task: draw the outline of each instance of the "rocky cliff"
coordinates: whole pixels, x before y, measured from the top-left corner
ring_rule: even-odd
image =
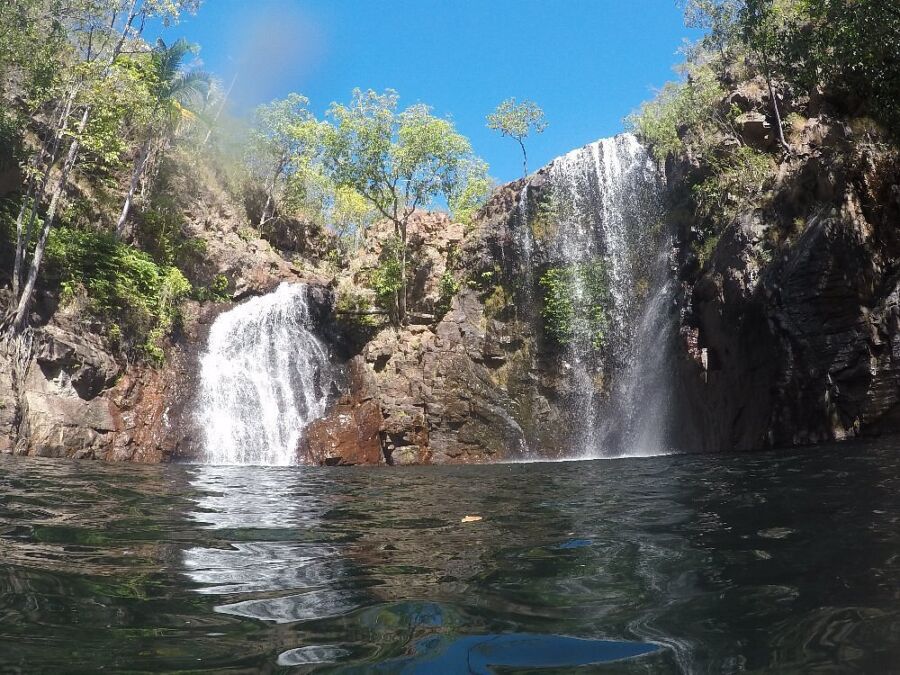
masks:
[[[154,462],[193,455],[197,436],[191,409],[199,352],[214,316],[242,298],[269,291],[280,281],[306,282],[315,288],[319,333],[332,345],[334,362],[346,372],[347,388],[325,417],[312,424],[298,452],[300,460],[320,464],[387,464],[466,463],[568,455],[583,415],[584,381],[573,378],[571,358],[544,324],[542,274],[556,263],[559,212],[549,207],[549,172],[544,168],[529,179],[500,187],[470,225],[455,224],[443,214],[418,214],[409,228],[415,274],[409,295],[410,324],[394,328],[375,310],[367,279],[391,233],[382,223],[340,269],[324,263],[322,246],[296,239],[296,228],[264,241],[247,229],[247,217],[209,175],[183,190],[186,235],[206,242],[192,271],[194,283],[205,284],[221,274],[228,280],[228,302],[187,302],[181,326],[167,343],[165,367],[129,363],[114,351],[75,305],[58,308],[55,296],[45,293],[38,306],[29,359],[18,362],[14,350],[0,355],[0,452]],[[716,139],[714,153],[736,146],[753,148],[767,158],[756,194],[710,228],[696,209],[696,186],[709,175],[709,158],[686,152],[665,162],[665,207],[656,236],[671,240],[670,266],[677,287],[665,317],[678,337],[668,364],[672,389],[670,450],[722,452],[797,445],[900,430],[900,153],[885,136],[822,101],[779,94],[791,118],[788,152],[774,143],[767,90],[753,82],[734,86],[721,105],[739,109],[734,135]],[[614,395],[601,367],[588,386],[601,404]]]
[[[219,277],[228,284],[219,301],[184,301],[178,326],[166,340],[164,366],[132,360],[112,343],[107,334],[108,328],[87,310],[84,296],[61,303],[58,291],[44,286],[37,296],[32,319],[33,328],[18,342],[0,343],[0,452],[39,456],[88,458],[155,463],[194,454],[197,435],[193,420],[192,399],[195,392],[198,360],[211,322],[220,313],[247,296],[265,293],[284,280],[324,285],[306,243],[281,252],[250,227],[247,212],[225,190],[215,172],[202,162],[182,162],[163,188],[176,200],[174,205],[181,217],[181,240],[197,242],[195,255],[185,266],[191,283],[203,288]]]
[[[762,87],[738,86],[728,100],[743,107],[745,120],[759,120],[744,127],[742,142],[758,144],[773,156],[773,165],[760,200],[728,221],[707,259],[701,262],[695,252],[696,222],[689,217],[673,218],[677,232],[682,298],[683,355],[678,372],[686,391],[681,417],[690,430],[690,449],[709,451],[747,450],[798,445],[898,430],[900,419],[900,347],[898,295],[900,279],[900,156],[894,143],[864,120],[854,119],[826,101],[783,95],[781,104],[793,113],[787,153],[774,150],[769,100]],[[684,156],[667,164],[671,213],[681,212],[702,163]]]
[[[705,152],[725,153],[736,147],[752,148],[765,166],[750,197],[711,226],[697,208],[697,186],[709,176],[709,156],[673,155],[660,169],[666,176],[664,228],[672,238],[671,265],[677,286],[668,315],[678,337],[669,364],[671,377],[669,449],[688,452],[724,452],[794,446],[900,430],[900,237],[900,155],[894,142],[867,119],[855,118],[836,102],[778,91],[780,107],[789,114],[788,150],[777,146],[767,88],[757,80],[734,84],[719,104],[736,118],[733,135],[722,134]],[[547,190],[546,169],[524,182],[501,187],[458,244],[460,289],[440,322],[380,332],[351,363],[359,373],[348,404],[380,409],[383,461],[398,463],[491,461],[533,455],[548,457],[567,454],[580,409],[574,404],[565,353],[550,339],[540,317],[541,291],[535,281],[552,261],[553,214],[541,209]],[[369,460],[326,448],[309,455],[313,461],[356,463]],[[523,247],[525,227],[533,234],[528,251]],[[596,383],[599,398],[610,395],[602,381]]]

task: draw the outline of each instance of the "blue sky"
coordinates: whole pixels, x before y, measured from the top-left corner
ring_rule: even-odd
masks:
[[[322,114],[333,100],[347,101],[353,88],[397,89],[403,105],[421,102],[431,105],[437,114],[452,117],[460,131],[470,138],[477,153],[489,162],[492,176],[505,182],[521,175],[521,162],[515,142],[485,129],[484,116],[508,96],[534,99],[545,111],[550,127],[528,142],[530,171],[559,155],[593,140],[623,131],[623,118],[675,74],[671,68],[679,59],[677,51],[684,39],[697,37],[684,26],[675,0],[205,0],[198,14],[163,32],[167,41],[183,36],[200,45],[202,65],[227,84],[237,72],[233,111],[240,113],[295,90],[307,96],[315,113]]]

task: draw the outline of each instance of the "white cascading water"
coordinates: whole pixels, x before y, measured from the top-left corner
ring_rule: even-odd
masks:
[[[311,421],[324,414],[327,400],[325,383],[329,368],[327,348],[310,332],[306,289],[305,285],[283,283],[272,293],[252,299],[219,316],[211,327],[206,351],[201,358],[201,373],[197,420],[203,432],[205,461],[210,464],[292,465],[296,463],[298,446],[304,429]]]
[[[596,348],[590,335],[575,335],[566,348],[566,362],[572,386],[569,404],[583,423],[575,440],[579,457],[659,454],[668,450],[666,443],[669,339],[672,323],[667,316],[671,303],[668,263],[668,243],[657,235],[661,222],[661,175],[641,144],[629,133],[588,144],[551,162],[548,172],[557,230],[551,239],[549,255],[555,264],[584,265],[602,259],[608,284],[609,303],[602,347]],[[576,299],[589,292],[580,276],[575,274],[572,292]]]

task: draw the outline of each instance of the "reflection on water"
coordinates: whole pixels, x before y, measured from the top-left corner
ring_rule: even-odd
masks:
[[[289,623],[335,616],[354,610],[364,599],[356,590],[344,588],[341,582],[347,575],[337,546],[283,539],[283,533],[307,531],[317,526],[328,509],[327,494],[311,492],[301,470],[272,467],[202,466],[194,469],[190,483],[199,491],[198,508],[188,515],[202,527],[229,531],[232,538],[256,538],[268,535],[272,540],[235,541],[230,547],[192,547],[184,551],[183,566],[190,580],[203,585],[196,591],[236,599],[214,607],[217,612],[279,623]],[[320,652],[294,650],[296,658]]]
[[[142,670],[400,672],[507,672],[545,667],[554,673],[589,664],[589,672],[885,672],[900,660],[900,477],[897,447],[883,442],[840,446],[792,456],[691,457],[478,467],[424,467],[405,470],[179,466],[141,467],[0,457],[0,670],[51,671]],[[470,514],[482,515],[482,521],[461,523]]]

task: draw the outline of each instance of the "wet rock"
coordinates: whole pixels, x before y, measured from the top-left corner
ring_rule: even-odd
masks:
[[[382,417],[379,405],[370,399],[356,404],[348,399],[336,405],[332,411],[325,417],[315,421],[307,428],[306,436],[301,447],[301,457],[305,462],[323,465],[340,465],[379,464],[384,462],[380,434],[382,423]]]
[[[795,154],[781,164],[768,208],[740,213],[735,222],[725,228],[708,264],[699,272],[684,272],[686,307],[681,333],[685,336],[679,370],[677,402],[684,448],[709,451],[748,450],[838,440],[863,434],[900,431],[900,333],[898,329],[898,292],[900,288],[900,239],[896,234],[900,210],[891,198],[892,187],[900,183],[900,153],[888,146],[855,148],[848,144],[845,125],[824,116],[808,120],[792,139]],[[669,189],[678,190],[678,178],[674,177]]]

